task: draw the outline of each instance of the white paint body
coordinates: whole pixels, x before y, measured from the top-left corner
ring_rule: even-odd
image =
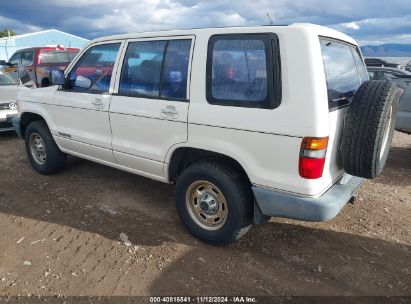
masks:
[[[7,122],[11,118],[17,116],[18,112],[14,107],[14,106],[10,109],[4,109],[5,107],[10,105],[11,104],[15,104],[17,101],[17,95],[20,90],[24,90],[28,88],[26,87],[21,85],[15,84],[17,85],[0,85],[0,123],[5,122]]]
[[[109,94],[101,95],[59,91],[57,86],[32,90],[19,95],[20,115],[25,112],[34,112],[44,117],[58,146],[64,152],[165,182],[169,182],[168,169],[174,151],[181,147],[191,147],[220,153],[235,159],[244,169],[252,184],[276,190],[307,196],[319,196],[332,186],[344,173],[339,158],[339,146],[341,138],[344,110],[329,111],[325,74],[319,40],[320,36],[333,38],[356,45],[355,41],[342,33],[323,27],[304,24],[296,24],[288,26],[269,26],[187,30],[123,35],[102,38],[92,41],[79,53],[66,70],[66,75],[86,50],[97,44],[121,41],[121,45],[112,75]],[[265,109],[211,105],[206,101],[206,66],[208,41],[212,35],[236,33],[270,33],[278,35],[281,57],[282,96],[280,106],[274,109]],[[118,96],[121,67],[128,41],[176,39],[193,39],[187,89],[188,102],[149,99],[132,97]],[[298,163],[302,137],[321,137],[330,136],[323,176],[318,179],[305,179],[299,176]],[[162,109],[166,107],[172,107],[179,113],[174,117],[163,116]],[[91,103],[95,97],[101,99],[103,107],[97,110]],[[69,138],[61,134],[70,134]]]

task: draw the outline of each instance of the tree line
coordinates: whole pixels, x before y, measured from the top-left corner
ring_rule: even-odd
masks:
[[[13,30],[9,29],[5,29],[1,31],[0,32],[0,38],[12,36],[15,36],[16,34]]]

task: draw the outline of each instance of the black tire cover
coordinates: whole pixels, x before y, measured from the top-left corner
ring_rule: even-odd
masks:
[[[366,81],[360,86],[355,95],[351,104],[346,113],[341,148],[343,167],[348,174],[365,178],[372,179],[378,176],[384,167],[388,154],[394,131],[398,102],[398,87],[392,82],[388,80],[374,80],[372,81]]]

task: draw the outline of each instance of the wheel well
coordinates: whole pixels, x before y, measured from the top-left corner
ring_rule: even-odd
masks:
[[[44,118],[43,117],[39,115],[34,113],[26,112],[21,115],[21,120],[20,125],[21,123],[22,132],[23,136],[24,136],[26,128],[31,122],[36,121],[44,120]]]
[[[223,162],[229,165],[240,172],[246,178],[249,183],[250,181],[247,174],[239,162],[232,158],[226,155],[210,151],[200,149],[183,147],[185,148],[179,148],[175,151],[174,151],[170,161],[169,168],[169,180],[174,183],[176,182],[179,176],[185,168],[189,167],[192,164],[201,160],[208,159],[213,159],[218,161]]]

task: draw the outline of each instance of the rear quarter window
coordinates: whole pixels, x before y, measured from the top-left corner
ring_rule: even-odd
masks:
[[[356,48],[348,44],[334,40],[321,38],[320,41],[322,54],[327,84],[329,108],[332,109],[340,108],[350,104],[356,91],[363,81],[367,80],[368,76],[363,62]]]
[[[281,74],[280,69],[278,40],[276,35],[271,34],[231,34],[215,35],[210,38],[208,48],[208,54],[206,71],[207,75],[207,101],[211,104],[226,106],[263,108],[275,108],[279,105],[281,97]]]

